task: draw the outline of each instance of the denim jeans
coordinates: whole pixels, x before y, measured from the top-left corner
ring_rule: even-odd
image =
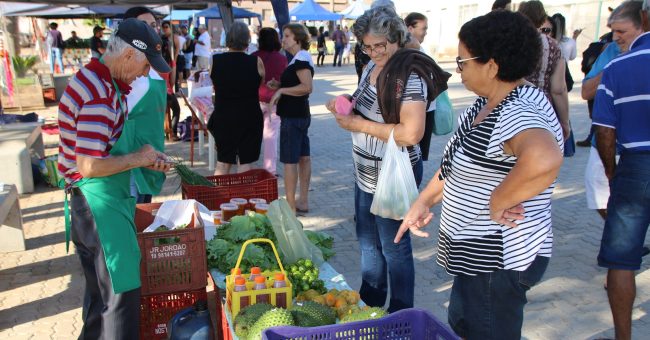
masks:
[[[50,69],[52,74],[54,74],[55,66],[55,61],[58,65],[61,73],[64,73],[64,69],[62,57],[62,49],[53,47],[50,50]]]
[[[504,339],[521,339],[521,330],[523,322],[523,313],[524,307],[527,302],[526,293],[530,288],[540,281],[548,265],[549,258],[538,256],[525,271],[499,270],[474,276],[462,275],[454,277],[448,312],[448,321],[452,329],[461,337],[469,340],[476,339]]]
[[[628,270],[640,270],[644,242],[650,222],[650,153],[622,153],[615,175],[610,184],[610,195],[607,207],[607,217],[604,228],[598,260],[599,266],[611,269]]]
[[[360,243],[361,257],[362,284],[360,290],[361,299],[368,305],[384,307],[388,292],[388,288],[390,284],[390,298],[388,312],[392,312],[403,309],[413,307],[414,299],[414,284],[415,276],[410,234],[406,233],[399,243],[395,245],[393,241],[402,221],[383,218],[370,213],[373,195],[365,192],[355,185],[355,212],[357,237]],[[413,167],[416,183],[419,187],[422,177],[422,163],[420,159]]]

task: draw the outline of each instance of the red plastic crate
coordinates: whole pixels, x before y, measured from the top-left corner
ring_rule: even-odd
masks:
[[[224,302],[221,296],[220,290],[213,276],[209,275],[214,287],[215,297],[216,312],[217,334],[219,340],[232,340],[231,332],[229,328],[227,319],[225,313]]]
[[[201,203],[211,210],[220,210],[220,204],[229,202],[233,198],[243,198],[247,199],[256,198],[262,198],[270,202],[278,198],[278,192],[277,177],[263,169],[254,169],[243,173],[217,176],[213,176],[205,177],[217,186],[213,187],[189,185],[184,183],[182,185],[182,195],[183,199],[194,199]]]
[[[149,295],[141,297],[140,328],[140,339],[167,339],[167,323],[175,314],[184,309],[191,306],[198,300],[207,300],[207,293],[205,288],[192,291]]]
[[[207,268],[204,229],[200,227],[194,227],[194,219],[185,229],[146,233],[140,232],[153,222],[154,218],[151,211],[160,207],[162,203],[154,203],[150,204],[137,204],[135,215],[135,222],[138,233],[137,238],[142,255],[141,266],[141,295],[146,295],[190,291],[201,289],[205,290]]]

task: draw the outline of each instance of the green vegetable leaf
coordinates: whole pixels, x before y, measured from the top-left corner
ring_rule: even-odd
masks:
[[[220,234],[220,238],[222,238],[234,242],[243,242],[249,239],[259,237],[256,229],[254,223],[252,223],[249,217],[245,216],[236,216],[231,219],[230,226],[224,230]]]

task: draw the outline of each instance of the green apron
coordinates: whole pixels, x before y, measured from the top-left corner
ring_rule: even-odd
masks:
[[[164,152],[164,120],[167,101],[166,82],[162,79],[154,79],[148,76],[149,84],[149,89],[133,108],[129,111],[128,120],[134,121],[137,127],[137,133],[135,136],[135,147],[137,149],[146,144],[150,144],[155,149],[160,152]],[[131,170],[135,180],[139,194],[159,195],[166,177],[164,172],[156,171],[145,168],[136,168]]]
[[[125,171],[110,176],[90,178],[84,178],[74,184],[81,190],[85,197],[95,220],[96,228],[103,250],[114,293],[118,294],[141,287],[140,274],[140,262],[141,256],[137,240],[134,220],[135,208],[135,199],[130,194],[130,187],[131,171]],[[112,148],[109,154],[113,157],[135,152],[135,121],[125,120],[121,135]],[[70,223],[66,197],[65,207],[66,221],[66,248],[68,247],[70,230]],[[119,99],[121,94],[114,84]],[[124,107],[120,98],[120,107]]]

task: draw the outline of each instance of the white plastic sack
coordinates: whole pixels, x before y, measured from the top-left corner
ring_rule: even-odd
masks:
[[[401,220],[408,211],[411,205],[418,198],[418,191],[408,153],[403,151],[397,146],[393,137],[393,130],[391,130],[380,170],[376,189],[371,207],[370,212],[380,217]]]

